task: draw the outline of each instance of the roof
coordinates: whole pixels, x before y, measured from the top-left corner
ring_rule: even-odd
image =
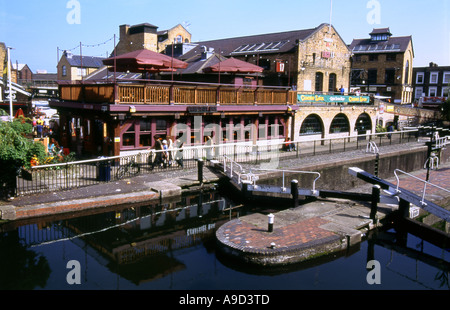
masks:
[[[401,52],[405,52],[407,49],[409,44],[412,40],[412,36],[403,36],[401,37],[391,37],[387,40],[383,41],[373,41],[369,38],[370,39],[354,39],[348,48],[355,54],[362,53],[382,53]]]
[[[114,74],[116,74],[116,79],[120,79],[119,80],[123,79],[127,80],[132,79],[141,79],[143,74],[139,73],[117,72],[110,71],[107,66],[104,66],[99,69],[85,77],[84,80],[91,80],[95,81],[106,80],[112,81],[114,78]]]
[[[371,31],[370,35],[381,34],[387,34],[392,35],[389,28],[374,28],[372,32]]]
[[[230,38],[198,42],[194,42],[198,46],[180,57],[180,59],[188,59],[202,52],[202,46],[213,48],[217,53],[220,49],[220,53],[225,56],[233,56],[244,55],[248,53],[257,54],[284,53],[293,51],[297,45],[298,41],[303,41],[305,40],[324,25],[322,24],[315,28],[308,29],[257,35]]]
[[[12,65],[12,69],[14,70],[18,70],[20,71],[26,67],[28,65],[26,64],[17,64],[13,63]]]
[[[177,73],[182,74],[197,74],[195,73],[204,74],[203,69],[204,69],[227,59],[223,56],[222,56],[217,53],[212,53],[211,56],[206,59],[203,59],[201,53],[198,54],[196,54],[190,58],[185,60],[189,65],[186,69],[181,69],[177,70]]]
[[[67,56],[66,54],[66,58],[70,65],[74,67],[79,67],[83,66],[84,67],[95,68],[99,68],[104,65],[103,64],[102,60],[106,58],[90,56],[82,56],[82,57],[78,55]]]

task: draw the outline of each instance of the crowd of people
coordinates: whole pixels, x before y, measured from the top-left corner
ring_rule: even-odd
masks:
[[[183,168],[183,149],[182,151],[183,143],[180,139],[176,139],[175,144],[171,138],[166,140],[160,137],[155,137],[155,145],[149,149],[155,151],[149,158],[149,164],[152,170],[156,167],[162,168],[166,168],[176,163]]]

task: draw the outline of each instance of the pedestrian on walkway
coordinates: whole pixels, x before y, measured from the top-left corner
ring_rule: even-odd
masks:
[[[175,153],[175,160],[182,169],[183,167],[183,150],[182,148],[184,143],[179,139],[178,138],[175,142],[174,146],[176,150]]]
[[[155,157],[153,161],[151,163],[151,170],[153,170],[155,166],[161,167],[161,166],[163,163],[163,152],[162,139],[160,138],[155,138],[155,144],[153,148],[150,148],[155,150]],[[151,156],[149,159],[149,165],[152,158]]]

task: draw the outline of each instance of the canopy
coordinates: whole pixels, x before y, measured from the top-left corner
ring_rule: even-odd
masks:
[[[184,62],[166,55],[148,50],[144,49],[112,57],[103,60],[104,65],[111,66],[116,65],[116,71],[146,72],[173,71],[179,68],[185,68],[189,65]]]
[[[263,72],[263,68],[247,62],[239,60],[235,58],[231,57],[231,58],[204,69],[205,72],[214,72],[245,73],[258,73]]]

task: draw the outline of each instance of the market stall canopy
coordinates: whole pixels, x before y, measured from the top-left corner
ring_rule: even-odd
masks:
[[[259,73],[263,72],[263,68],[253,64],[243,61],[237,59],[233,57],[204,69],[204,72],[218,72],[222,73],[226,72],[231,73]]]
[[[103,60],[104,65],[115,67],[116,71],[145,72],[173,71],[177,69],[187,68],[188,64],[187,63],[163,54],[144,49],[108,58]]]

